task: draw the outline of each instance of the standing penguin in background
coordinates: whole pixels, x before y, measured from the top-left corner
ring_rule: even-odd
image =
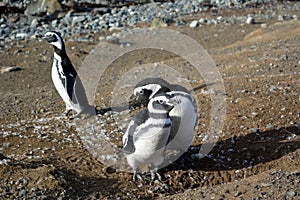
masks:
[[[175,161],[178,157],[177,155],[182,155],[188,148],[191,144],[194,136],[194,130],[197,124],[198,117],[197,114],[197,107],[195,99],[187,89],[181,85],[171,84],[161,78],[147,78],[137,83],[134,89],[134,94],[139,102],[140,101],[143,105],[147,105],[150,100],[160,94],[164,94],[164,93],[176,96],[179,99],[180,103],[175,106],[170,112],[169,114],[172,121],[172,124],[170,136],[168,143],[168,149],[175,152],[172,157],[169,158],[171,162]]]
[[[160,179],[160,176],[157,171],[164,161],[164,156],[165,150],[170,134],[172,122],[169,115],[170,110],[177,104],[179,103],[176,97],[172,95],[165,94],[161,94],[151,99],[148,104],[147,109],[143,110],[136,115],[130,122],[126,132],[123,137],[123,150],[127,153],[126,157],[129,165],[133,168],[134,172],[133,179],[135,182],[136,178],[142,179],[139,173],[140,167],[145,166],[150,170],[151,174],[151,179],[154,180],[156,176]]]
[[[85,91],[81,81],[66,52],[64,42],[59,32],[53,31],[48,31],[43,35],[43,39],[50,43],[54,48],[54,58],[52,68],[52,79],[55,87],[61,97],[65,103],[66,109],[63,115],[67,116],[70,111],[72,110],[76,112],[76,115],[73,117],[78,117],[82,114],[90,114],[88,115],[97,114],[94,106],[89,105]]]

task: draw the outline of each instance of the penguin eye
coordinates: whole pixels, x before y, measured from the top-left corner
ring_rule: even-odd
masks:
[[[165,102],[162,100],[158,100],[159,103],[162,104]]]
[[[140,90],[139,93],[139,94],[143,94],[144,92],[144,90]]]

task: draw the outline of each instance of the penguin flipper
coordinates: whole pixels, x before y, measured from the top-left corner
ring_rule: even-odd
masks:
[[[123,150],[127,153],[134,153],[135,151],[134,140],[138,138],[134,138],[134,135],[139,125],[145,122],[148,117],[149,114],[147,109],[141,111],[136,115],[134,117],[129,124],[128,128],[126,132],[123,137]]]
[[[122,148],[127,154],[134,153],[135,150],[134,141],[133,135],[137,127],[137,123],[136,125],[133,120],[132,120],[126,132],[123,137],[123,148]]]
[[[133,136],[132,135],[128,135],[127,140],[125,144],[122,149],[125,153],[130,154],[135,152],[135,148],[133,140]]]
[[[85,90],[79,76],[70,73],[67,78],[66,85],[68,95],[70,98],[73,104],[83,108],[86,107],[90,106],[88,102]]]
[[[74,87],[76,79],[76,75],[74,75],[70,73],[71,74],[66,75],[66,80],[65,85],[66,83],[65,87],[67,91],[67,93],[69,97],[74,104],[77,104],[77,100],[75,95],[74,92],[75,88]]]

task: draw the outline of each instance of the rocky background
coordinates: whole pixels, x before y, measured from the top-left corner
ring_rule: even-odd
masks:
[[[181,16],[194,13],[207,11],[210,9],[217,13],[218,10],[226,8],[231,9],[243,9],[271,3],[276,4],[277,1],[261,0],[251,0],[247,1],[231,0],[190,0],[168,1],[150,1],[146,0],[136,1],[122,1],[114,0],[110,1],[66,0],[61,1],[57,0],[26,0],[22,1],[14,0],[5,0],[0,3],[1,18],[0,23],[1,29],[0,40],[7,42],[17,39],[28,39],[39,33],[52,29],[60,30],[65,36],[97,33],[109,30],[121,30],[127,27],[132,27],[141,23],[153,23],[153,26],[167,26],[171,24],[178,26],[184,26],[187,22],[182,20]],[[204,24],[207,23],[228,23],[232,24],[242,22],[254,23],[253,17],[258,17],[267,19],[277,17],[273,12],[268,14],[259,14],[256,16],[251,15],[241,17],[233,16],[211,20],[202,19],[198,22],[191,23],[191,27],[195,27],[200,23]],[[292,18],[294,16],[280,16],[280,20]],[[88,38],[81,38],[81,40],[88,40]]]

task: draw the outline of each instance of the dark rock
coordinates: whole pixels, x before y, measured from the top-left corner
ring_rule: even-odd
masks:
[[[38,0],[30,3],[27,7],[24,13],[27,17],[31,20],[33,16],[39,16],[41,17],[45,15],[46,14],[50,16],[52,18],[57,18],[60,11],[61,12],[62,12],[62,8],[59,1],[57,0]]]

